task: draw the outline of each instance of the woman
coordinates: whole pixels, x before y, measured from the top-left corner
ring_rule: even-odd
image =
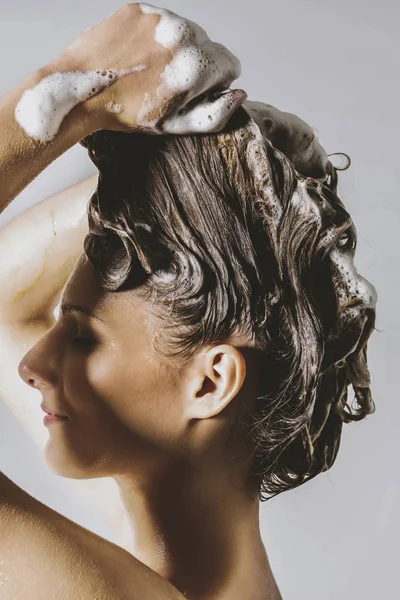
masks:
[[[40,598],[112,598],[280,599],[258,528],[259,499],[300,485],[332,465],[338,452],[342,422],[363,418],[373,410],[366,359],[367,341],[374,327],[376,291],[354,268],[355,228],[336,193],[337,176],[306,132],[308,156],[284,119],[278,128],[255,106],[246,105],[299,169],[260,134],[260,129],[240,106],[243,93],[215,94],[216,87],[226,87],[237,75],[235,61],[214,55],[218,67],[192,77],[191,97],[181,81],[159,75],[175,73],[174,60],[190,40],[197,53],[205,36],[196,30],[180,39],[162,34],[177,23],[169,14],[155,15],[148,6],[129,5],[102,24],[88,31],[51,67],[68,73],[73,65],[101,76],[90,61],[103,47],[111,54],[102,60],[114,78],[125,75],[108,88],[85,88],[91,95],[65,112],[69,97],[60,77],[59,105],[65,113],[61,120],[51,119],[52,102],[45,103],[44,127],[31,110],[35,95],[22,101],[13,132],[2,116],[2,127],[12,141],[2,148],[2,173],[13,172],[4,192],[5,205],[55,157],[80,139],[100,171],[98,185],[88,207],[89,229],[83,251],[62,293],[60,316],[21,360],[18,371],[24,382],[42,393],[44,411],[61,416],[48,420],[47,464],[56,472],[71,479],[114,477],[136,536],[134,556],[83,529],[33,499],[6,478],[2,478],[2,551],[9,592],[26,597],[40,588]],[[2,309],[2,321],[23,319],[20,298]],[[2,105],[0,115],[19,107],[22,89]],[[16,172],[21,156],[35,162],[27,172]],[[151,136],[140,133],[204,133],[208,136]],[[357,398],[354,408],[347,405],[347,386],[352,383]],[[41,93],[42,77],[26,86]],[[158,45],[146,48],[153,27]],[[125,55],[135,45],[135,68]],[[45,309],[30,318],[46,321]],[[126,33],[113,43],[122,26]],[[17,547],[23,537],[28,550]],[[135,78],[134,94],[128,78]]]

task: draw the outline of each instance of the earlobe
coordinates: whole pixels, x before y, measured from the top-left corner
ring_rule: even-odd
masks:
[[[190,413],[190,418],[204,419],[215,416],[221,412],[239,392],[245,379],[246,373],[246,362],[242,353],[234,346],[227,344],[223,344],[209,349],[201,356],[202,360],[198,364],[198,383],[191,400]]]

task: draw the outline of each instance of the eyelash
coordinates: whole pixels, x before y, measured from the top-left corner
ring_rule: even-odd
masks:
[[[94,346],[96,342],[93,340],[86,338],[75,338],[71,340],[72,344],[82,349],[88,349]]]

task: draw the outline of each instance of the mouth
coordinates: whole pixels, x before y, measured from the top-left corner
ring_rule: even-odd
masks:
[[[68,416],[51,410],[48,410],[42,403],[40,406],[43,411],[50,416],[59,418],[67,420],[70,420]]]

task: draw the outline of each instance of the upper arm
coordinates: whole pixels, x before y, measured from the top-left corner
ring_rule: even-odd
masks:
[[[54,323],[54,318],[46,320],[7,325],[0,325],[0,400],[4,401],[34,443],[43,451],[48,439],[48,432],[43,423],[44,414],[40,408],[41,396],[40,391],[29,386],[19,377],[18,366],[24,355],[32,348]],[[114,532],[116,539],[123,535],[123,526],[124,512],[118,487],[115,481],[109,477],[100,479],[82,480],[65,479],[73,495],[78,497],[78,501],[83,502],[105,519]],[[120,543],[124,545],[128,543],[127,537]]]
[[[0,473],[0,554],[2,562],[2,589],[1,598],[12,598],[16,600],[75,600],[79,598],[83,600],[179,600],[183,598],[173,586],[126,551],[71,521],[32,497]]]

